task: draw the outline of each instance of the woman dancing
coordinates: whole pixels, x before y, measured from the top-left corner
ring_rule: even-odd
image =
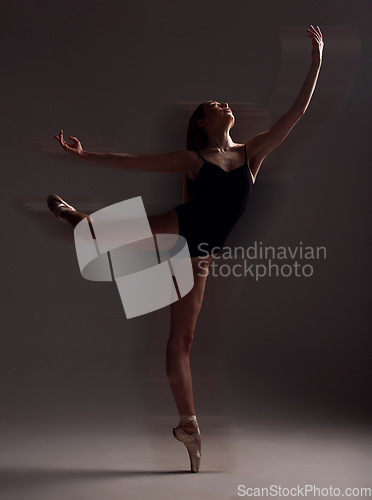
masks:
[[[189,357],[196,322],[201,308],[209,266],[211,261],[218,253],[246,206],[259,169],[266,156],[281,144],[306,110],[313,94],[322,62],[323,38],[320,29],[311,25],[307,31],[312,40],[312,63],[304,83],[292,107],[270,129],[251,138],[244,144],[236,144],[229,134],[236,120],[227,102],[207,101],[200,104],[189,119],[186,150],[175,151],[167,154],[132,154],[100,153],[85,151],[76,137],[70,137],[72,144],[65,143],[62,129],[59,136],[54,136],[60,143],[64,150],[78,158],[121,167],[159,172],[180,172],[185,173],[184,202],[166,213],[148,217],[152,233],[170,233],[183,235],[188,242],[194,275],[194,286],[188,294],[170,305],[171,317],[170,335],[167,343],[166,362],[166,371],[180,418],[179,425],[173,429],[173,436],[187,446],[192,472],[199,472],[201,453],[201,437],[194,406]],[[87,214],[79,212],[56,194],[48,196],[47,205],[55,215],[75,227]],[[199,273],[202,266],[205,272]]]

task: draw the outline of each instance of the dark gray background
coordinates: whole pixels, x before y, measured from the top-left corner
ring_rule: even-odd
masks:
[[[257,178],[251,205],[231,234],[227,244],[248,246],[260,241],[265,245],[326,246],[328,259],[315,262],[312,278],[268,278],[262,279],[209,277],[191,354],[197,415],[229,415],[238,420],[304,418],[361,423],[366,420],[370,387],[367,366],[370,356],[370,155],[371,80],[370,1],[300,1],[164,2],[79,1],[52,2],[13,2],[2,7],[2,113],[1,128],[2,150],[1,215],[3,268],[1,350],[1,420],[6,421],[86,420],[151,420],[153,415],[177,415],[165,374],[165,349],[169,326],[169,308],[127,321],[114,284],[89,282],[80,277],[71,227],[55,219],[45,205],[47,194],[57,193],[81,210],[98,208],[141,194],[149,216],[168,210],[182,201],[182,175],[132,171],[76,161],[61,150],[53,137],[63,127],[66,136],[76,135],[88,150],[136,153],[166,152],[185,147],[187,121],[183,116],[181,103],[198,103],[207,99],[226,100],[235,109],[248,109],[247,137],[231,136],[242,141],[266,129],[293,104],[311,64],[311,42],[305,32],[310,23],[321,27],[325,41],[324,59],[315,93],[307,111],[283,145],[267,157]],[[254,105],[262,122],[254,122]]]

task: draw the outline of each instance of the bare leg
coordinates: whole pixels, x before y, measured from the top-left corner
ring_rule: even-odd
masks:
[[[195,257],[191,259],[194,273],[194,286],[192,290],[178,301],[171,304],[171,326],[169,339],[167,344],[166,363],[166,368],[167,374],[173,395],[178,409],[179,415],[195,415],[193,396],[192,381],[190,369],[189,356],[196,323],[202,304],[207,276],[206,271],[213,257],[212,255],[207,257]],[[193,422],[180,422],[180,425],[187,433],[192,434],[197,428],[197,423]],[[195,442],[201,451],[201,440],[199,435]],[[198,267],[202,262],[203,268]]]
[[[67,210],[61,210],[60,217],[61,219],[65,220],[74,227],[83,219],[89,217],[88,215],[83,213],[66,209]]]
[[[148,216],[149,225],[153,234],[179,234],[178,219],[175,209],[171,209],[170,211],[160,215]],[[74,227],[84,218],[90,218],[90,215],[67,208],[59,208],[59,217],[67,222]],[[51,204],[52,211],[61,203],[56,198]]]
[[[62,199],[55,195],[49,195],[47,202],[48,206],[55,215],[64,220],[70,224],[74,227],[83,219],[89,217],[88,215],[66,207],[65,205],[61,205]]]

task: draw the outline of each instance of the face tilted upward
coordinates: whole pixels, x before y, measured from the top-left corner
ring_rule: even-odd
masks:
[[[227,102],[221,103],[217,101],[205,101],[204,104],[204,111],[205,119],[209,123],[220,123],[222,120],[228,124],[230,124],[230,129],[234,125],[235,121],[234,115],[229,107]]]

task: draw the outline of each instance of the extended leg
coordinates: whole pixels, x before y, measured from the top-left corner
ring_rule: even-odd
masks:
[[[173,209],[163,214],[148,216],[148,220],[152,234],[179,234],[178,222],[178,218],[175,210]],[[76,211],[75,209],[66,203],[65,206],[60,203],[63,201],[58,195],[49,195],[47,202],[48,206],[52,212],[56,214],[60,219],[64,220],[74,227],[84,218],[90,218],[90,216],[84,213]],[[110,221],[104,223],[105,228],[107,228],[107,233],[109,236],[110,228]]]
[[[66,221],[74,227],[83,219],[90,216],[86,214],[77,211],[70,205],[57,195],[50,195],[47,199],[47,204],[49,208],[58,218]]]

